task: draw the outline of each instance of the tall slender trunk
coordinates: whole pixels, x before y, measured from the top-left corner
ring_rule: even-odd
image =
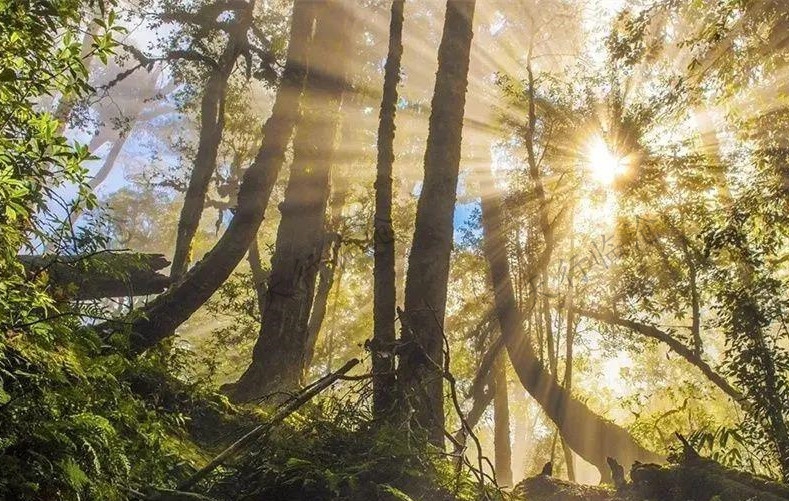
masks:
[[[254,349],[252,363],[236,384],[228,388],[235,401],[248,401],[276,391],[295,389],[302,383],[307,357],[309,336],[308,324],[315,294],[316,279],[326,245],[325,221],[330,189],[330,176],[339,125],[342,100],[346,85],[345,68],[349,60],[350,16],[344,9],[340,0],[326,1],[317,4],[320,12],[316,29],[314,56],[305,91],[305,112],[294,139],[294,158],[284,200],[280,206],[282,217],[278,231],[260,334]]]
[[[326,364],[326,374],[330,374],[333,369],[334,350],[335,344],[337,325],[337,314],[339,299],[339,291],[342,290],[342,281],[344,274],[344,267],[339,265],[339,269],[336,270],[334,299],[332,305],[330,317],[331,317],[331,323],[327,337]]]
[[[482,188],[482,217],[484,241],[484,252],[489,265],[497,316],[510,360],[524,388],[534,397],[548,417],[552,420],[570,447],[582,457],[597,467],[604,481],[611,479],[605,457],[614,457],[622,464],[629,465],[638,460],[644,462],[661,462],[661,457],[640,446],[626,430],[592,412],[586,405],[572,396],[540,362],[523,328],[522,319],[515,300],[502,228],[501,204],[495,195],[491,176],[488,172]],[[539,270],[531,270],[531,280],[535,279],[546,260],[545,256],[535,265]],[[533,309],[537,300],[533,292],[527,303],[527,310]],[[551,252],[549,246],[543,254]]]
[[[553,327],[549,301],[548,280],[547,270],[543,269],[541,276],[541,293],[542,299],[539,308],[541,315],[542,313],[545,329],[545,340],[547,351],[547,358],[550,371],[558,378],[557,368],[558,366],[558,354],[556,348],[556,342],[553,331]]]
[[[324,249],[325,253],[318,276],[318,283],[308,324],[307,352],[305,360],[305,371],[312,365],[319,335],[323,326],[327,311],[329,298],[335,282],[335,277],[339,278],[342,274],[341,263],[343,212],[348,196],[348,181],[347,176],[334,176],[330,206],[330,215],[329,230],[326,234],[328,238]],[[348,151],[352,132],[352,121],[346,112],[341,134],[342,139],[337,151]],[[353,99],[344,100],[343,109],[347,103]],[[336,313],[336,300],[333,309]]]
[[[377,138],[377,174],[375,184],[374,248],[374,325],[372,353],[373,391],[373,411],[376,418],[385,417],[395,404],[394,346],[396,341],[395,322],[396,308],[395,241],[392,220],[392,174],[394,159],[395,120],[402,51],[403,53],[402,36],[405,0],[392,0],[388,51],[384,74],[384,80]]]
[[[249,248],[258,231],[274,186],[284,161],[287,148],[294,128],[299,119],[299,103],[308,69],[308,52],[311,44],[316,4],[309,0],[296,0],[293,9],[290,40],[287,59],[271,115],[264,126],[262,144],[252,165],[246,170],[239,189],[236,210],[228,228],[211,251],[199,262],[174,286],[166,293],[156,298],[143,312],[143,316],[132,324],[132,343],[134,348],[139,351],[150,347],[174,333],[175,329],[190,317],[219,287],[230,275]]]
[[[326,315],[330,293],[333,288],[335,276],[340,262],[341,240],[340,235],[336,234],[327,244],[326,255],[322,261],[318,277],[318,284],[316,290],[311,313],[309,317],[308,325],[307,350],[305,357],[305,370],[312,365],[318,338],[320,332]]]
[[[206,82],[201,101],[200,114],[200,132],[196,156],[180,215],[175,248],[171,268],[171,278],[178,278],[184,274],[189,264],[193,237],[197,231],[205,203],[206,196],[210,182],[216,168],[217,155],[224,131],[225,116],[224,109],[229,78],[246,42],[247,32],[252,22],[255,0],[251,0],[243,10],[239,10],[227,43],[219,59],[217,68],[212,70]]]
[[[498,358],[494,367],[495,374],[494,379],[494,466],[498,484],[504,486],[513,486],[512,457],[510,430],[510,419],[506,369],[506,361],[502,353]]]
[[[438,68],[432,104],[424,166],[424,181],[417,207],[415,228],[406,280],[405,301],[405,323],[402,334],[404,346],[397,375],[413,402],[415,424],[427,430],[430,442],[443,448],[444,431],[443,388],[444,339],[443,327],[446,304],[449,267],[453,236],[453,220],[461,150],[461,140],[475,4],[475,0],[448,0],[443,33],[438,55]]]
[[[571,212],[570,223],[570,254],[571,258],[569,270],[566,300],[566,324],[565,347],[565,367],[563,379],[563,385],[568,394],[572,395],[573,346],[575,337],[576,322],[573,308],[574,298],[573,262],[575,249],[573,229],[573,215]],[[564,438],[562,438],[562,444],[567,468],[568,480],[572,481],[576,480],[573,454],[571,449]]]

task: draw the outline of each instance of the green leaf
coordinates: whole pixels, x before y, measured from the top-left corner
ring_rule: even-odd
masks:
[[[384,484],[380,486],[383,491],[391,495],[396,499],[402,501],[413,501],[412,498],[402,491],[388,484]]]

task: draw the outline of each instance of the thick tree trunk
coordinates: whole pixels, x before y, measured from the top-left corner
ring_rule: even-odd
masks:
[[[342,262],[340,258],[343,241],[343,212],[348,196],[348,180],[346,175],[335,175],[332,181],[332,193],[329,205],[329,227],[321,265],[318,275],[318,282],[308,323],[308,332],[304,371],[312,366],[319,336],[327,313],[329,297],[334,286],[335,277],[340,277],[342,270],[338,268]],[[348,113],[342,113],[346,117],[340,131],[341,138],[337,153],[351,149],[350,141],[352,134],[352,120],[348,118]],[[350,103],[351,99],[343,99],[343,109]]]
[[[377,175],[375,183],[374,248],[374,326],[372,350],[373,392],[373,413],[376,418],[384,418],[393,407],[396,398],[395,394],[394,349],[396,338],[395,324],[396,308],[395,242],[392,220],[392,174],[394,159],[395,117],[400,77],[401,56],[403,51],[402,36],[405,0],[394,0],[391,9],[388,52],[384,75],[384,80],[377,138]]]
[[[502,486],[513,486],[512,458],[509,405],[506,372],[506,361],[503,355],[500,355],[495,364],[494,386],[494,466],[498,483]]]
[[[449,268],[453,237],[453,221],[461,148],[461,140],[475,4],[475,0],[448,0],[443,34],[438,56],[438,68],[432,104],[425,158],[424,182],[417,206],[416,221],[407,274],[405,296],[405,323],[402,336],[405,343],[397,374],[414,406],[415,424],[427,430],[430,442],[443,447],[444,431],[443,390],[443,325],[446,305]]]
[[[245,173],[238,194],[238,204],[230,225],[214,248],[168,292],[160,296],[145,309],[143,318],[135,321],[132,327],[134,344],[137,350],[144,350],[173,334],[176,328],[193,314],[219,287],[230,275],[249,248],[258,231],[279,172],[284,162],[286,150],[299,116],[299,103],[308,69],[308,50],[312,37],[315,3],[309,0],[297,0],[294,4],[291,26],[291,39],[286,63],[271,115],[264,126],[264,138],[255,160]]]
[[[211,72],[205,85],[200,108],[200,132],[197,152],[180,215],[176,243],[171,270],[171,277],[176,279],[185,273],[189,264],[192,242],[199,225],[210,181],[215,171],[218,151],[223,135],[225,119],[224,108],[229,78],[246,41],[247,33],[252,22],[255,0],[250,0],[249,5],[242,10],[237,11],[238,18],[233,27],[233,31],[219,59],[218,67]]]
[[[311,68],[305,91],[305,111],[294,140],[294,158],[284,200],[280,207],[282,218],[279,226],[260,334],[254,350],[252,363],[236,384],[227,389],[236,401],[248,401],[276,391],[290,391],[302,384],[308,349],[308,322],[315,294],[316,279],[326,244],[325,220],[330,188],[330,176],[339,125],[350,43],[350,17],[338,0],[325,1],[318,4],[319,13]]]
[[[485,255],[489,265],[497,314],[509,357],[519,379],[524,387],[540,405],[545,413],[555,424],[570,447],[586,460],[596,466],[600,472],[603,480],[611,479],[606,457],[614,457],[621,463],[629,466],[636,460],[644,462],[659,462],[662,458],[639,445],[627,431],[595,414],[583,403],[575,399],[540,362],[523,328],[521,315],[517,307],[512,286],[502,226],[501,205],[493,193],[494,187],[489,174],[482,188],[482,215]],[[537,300],[532,293],[527,305],[529,310],[533,308]],[[532,269],[532,277],[536,277],[538,272]],[[545,256],[540,261],[546,261]]]

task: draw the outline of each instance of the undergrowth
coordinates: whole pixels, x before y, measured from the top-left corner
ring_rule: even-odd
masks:
[[[452,459],[426,443],[425,437],[408,429],[374,423],[356,406],[350,408],[332,397],[326,397],[317,403],[308,406],[284,425],[272,431],[251,451],[217,479],[211,494],[222,499],[286,501],[305,500],[325,501],[380,500],[423,500],[440,501],[488,499],[499,499],[501,495],[488,486],[484,494],[476,480],[466,469],[457,469]]]

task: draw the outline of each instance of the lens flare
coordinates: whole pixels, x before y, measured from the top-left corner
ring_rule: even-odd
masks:
[[[604,139],[599,136],[595,136],[590,142],[587,149],[587,155],[586,162],[590,172],[594,179],[601,184],[606,185],[611,185],[617,178],[625,173],[627,169],[627,160],[613,152]]]

